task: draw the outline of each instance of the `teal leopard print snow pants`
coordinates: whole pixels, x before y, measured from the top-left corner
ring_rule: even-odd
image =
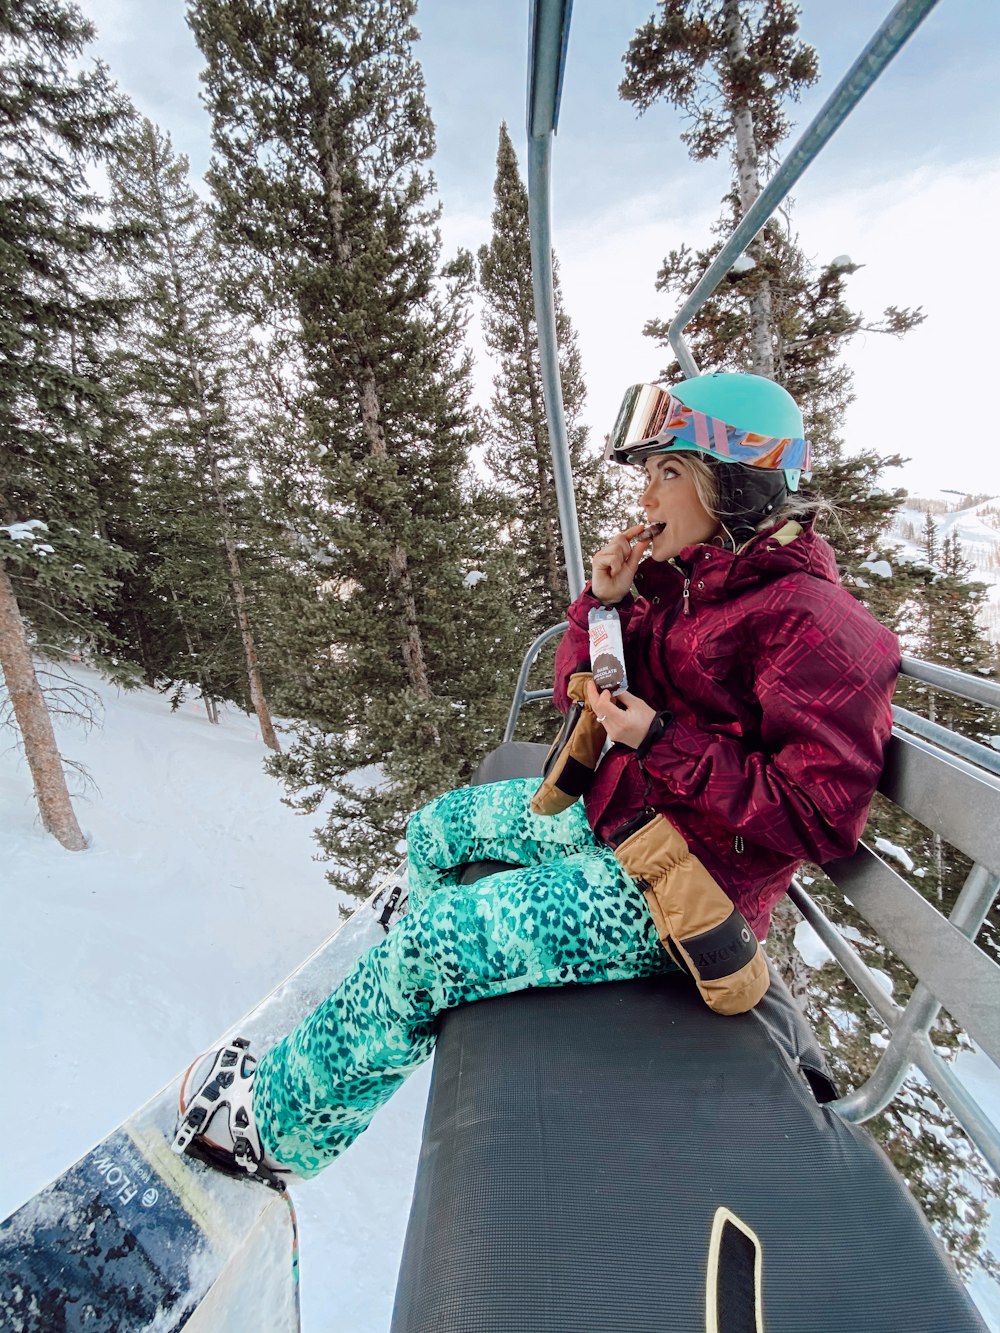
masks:
[[[659,942],[642,894],[588,827],[580,802],[556,817],[536,817],[528,806],[539,780],[517,779],[448,792],[411,817],[407,832],[410,909],[385,939],[361,958],[331,996],[259,1061],[254,1088],[254,1115],[266,1153],[305,1178],[317,1174],[366,1128],[375,1112],[432,1051],[436,1014],[462,1003],[533,987],[627,979],[669,971],[673,965]],[[511,863],[512,868],[467,886],[458,883],[463,864],[483,858]]]

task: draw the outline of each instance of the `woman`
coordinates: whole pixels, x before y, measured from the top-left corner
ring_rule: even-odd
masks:
[[[762,992],[756,942],[766,936],[772,908],[802,860],[824,861],[852,852],[865,823],[891,725],[890,701],[900,661],[896,640],[839,586],[833,551],[811,526],[810,504],[794,497],[809,455],[798,408],[784,389],[758,376],[719,374],[687,380],[668,393],[648,385],[630,389],[610,440],[609,457],[644,467],[646,524],[624,530],[593,555],[591,583],[569,609],[570,627],[556,655],[556,704],[569,713],[573,694],[577,727],[545,781],[518,780],[449,792],[413,816],[407,829],[410,910],[382,943],[361,958],[332,996],[258,1062],[237,1044],[196,1061],[184,1082],[176,1147],[273,1181],[284,1175],[313,1176],[345,1148],[433,1046],[435,1015],[461,1003],[524,988],[652,976],[675,966],[663,943],[692,971],[708,1002],[728,1013],[748,1007]],[[617,605],[623,631],[629,689],[614,696],[588,680],[588,613]],[[691,939],[736,941],[737,999],[712,993],[733,983],[700,971]],[[558,791],[560,764],[586,731],[593,771],[583,805]],[[508,862],[513,868],[467,886],[459,883],[462,865],[482,858]]]

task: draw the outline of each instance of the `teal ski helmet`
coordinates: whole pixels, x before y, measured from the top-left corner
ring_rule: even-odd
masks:
[[[801,476],[809,475],[811,459],[800,410],[789,392],[773,381],[753,374],[717,373],[687,379],[669,390],[656,385],[634,385],[627,391],[607,444],[606,457],[625,463],[640,463],[653,453],[696,452],[713,465],[719,490],[719,517],[737,541],[747,540],[759,524],[799,487]]]

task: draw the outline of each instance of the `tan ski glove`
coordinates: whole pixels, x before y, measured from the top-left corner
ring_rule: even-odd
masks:
[[[591,672],[575,672],[568,682],[568,693],[573,702],[560,731],[546,757],[543,767],[543,781],[531,801],[531,810],[538,815],[555,815],[570,807],[588,788],[604,747],[606,734],[586,700],[585,686],[592,678]]]
[[[613,850],[618,860],[644,892],[661,941],[678,964],[691,973],[705,1002],[716,1012],[729,1015],[746,1012],[758,1002],[768,989],[769,979],[765,958],[743,915],[696,857],[692,856],[682,835],[664,816],[657,814]]]

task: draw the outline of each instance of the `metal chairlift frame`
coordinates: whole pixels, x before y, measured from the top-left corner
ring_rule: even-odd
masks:
[[[1000,967],[974,943],[1000,888],[1000,753],[896,706],[894,728],[880,791],[969,857],[974,865],[947,919],[868,847],[823,869],[918,980],[905,1009],[895,1003],[859,955],[796,879],[788,896],[893,1035],[872,1074],[860,1087],[829,1105],[845,1119],[859,1124],[880,1113],[894,1098],[915,1066],[949,1108],[996,1174],[1000,1176],[1000,1131],[934,1049],[930,1033],[942,1006],[1000,1068]],[[528,92],[528,182],[533,282],[543,384],[570,595],[576,599],[585,583],[560,383],[553,289],[550,191],[552,144],[557,126],[573,0],[532,0]],[[939,0],[899,0],[736,228],[670,324],[669,339],[685,377],[700,373],[682,332],[842,122]],[[1000,709],[1000,684],[904,656],[903,675],[967,699]],[[543,645],[566,630],[565,622],[546,631],[530,647],[522,665],[504,737],[511,741],[522,704],[552,697],[551,689],[527,690],[528,675]]]

